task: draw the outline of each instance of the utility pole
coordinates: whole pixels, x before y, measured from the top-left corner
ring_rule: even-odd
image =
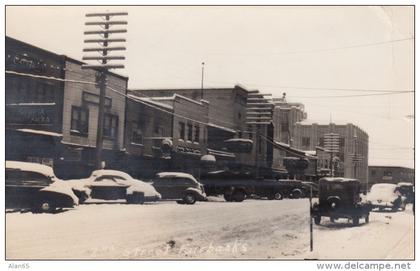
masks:
[[[120,33],[126,33],[127,29],[111,29],[111,26],[127,25],[127,21],[111,21],[111,17],[118,16],[125,16],[129,14],[126,12],[106,12],[104,13],[90,13],[85,16],[89,18],[93,17],[101,20],[85,22],[85,26],[96,26],[100,29],[85,31],[84,35],[98,35],[99,37],[92,39],[85,39],[84,42],[88,44],[93,43],[98,43],[99,47],[92,47],[84,48],[82,52],[96,52],[100,55],[93,55],[83,56],[82,60],[97,60],[101,64],[86,64],[82,65],[82,69],[94,69],[99,73],[97,79],[98,86],[100,90],[98,110],[97,137],[96,135],[96,155],[95,166],[98,170],[102,168],[103,129],[104,125],[104,108],[107,83],[107,73],[109,69],[125,68],[123,64],[110,64],[109,61],[114,60],[124,60],[125,56],[109,55],[109,52],[114,51],[124,51],[126,48],[122,46],[108,46],[113,42],[121,43],[127,40],[123,38],[110,38],[110,35]]]

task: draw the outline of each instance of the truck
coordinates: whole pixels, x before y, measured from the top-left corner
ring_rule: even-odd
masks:
[[[232,202],[241,202],[247,198],[255,197],[262,198],[267,198],[271,200],[280,200],[284,198],[299,198],[306,195],[306,188],[301,181],[293,180],[260,179],[258,179],[249,174],[237,174],[227,171],[217,171],[215,172],[209,172],[199,180],[204,186],[205,191],[208,196],[217,196],[222,195],[226,201]]]

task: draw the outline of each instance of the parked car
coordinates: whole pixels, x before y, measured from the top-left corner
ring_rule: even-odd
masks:
[[[365,223],[369,223],[369,216],[371,208],[370,204],[361,200],[360,193],[360,181],[353,179],[329,177],[319,179],[319,191],[318,202],[314,203],[311,209],[311,215],[314,219],[315,224],[319,225],[322,217],[329,217],[333,223],[336,219],[343,218],[352,219],[353,225],[358,225],[360,218],[365,218]]]
[[[157,191],[162,195],[162,199],[166,199],[177,200],[178,203],[193,204],[197,201],[206,201],[207,199],[204,189],[203,185],[196,180],[192,175],[186,173],[174,172],[162,172],[158,173],[154,179],[152,184]]]
[[[367,200],[369,201],[373,208],[378,208],[380,211],[386,208],[390,208],[395,211],[399,209],[405,210],[405,206],[406,204],[405,199],[398,190],[397,185],[388,183],[380,183],[372,185],[372,186],[367,196]]]
[[[311,195],[311,189],[312,191],[312,197],[318,197],[319,191],[318,184],[317,184],[313,182],[306,181],[302,181],[303,193],[305,197],[310,197]]]
[[[157,201],[161,199],[161,196],[151,184],[133,178],[128,174],[121,171],[102,169],[93,171],[89,178],[78,180],[72,180],[66,181],[76,192],[76,193],[83,203],[87,199],[117,200],[124,199],[131,204],[142,204],[147,201]]]
[[[404,197],[406,198],[406,203],[414,203],[414,186],[412,183],[406,182],[401,182],[397,184],[397,189],[400,194]]]
[[[62,208],[72,208],[78,204],[78,199],[70,187],[69,187],[61,180],[56,177],[51,167],[44,165],[34,163],[14,161],[6,161],[5,180],[5,205],[6,209],[30,209],[34,212],[52,212]]]

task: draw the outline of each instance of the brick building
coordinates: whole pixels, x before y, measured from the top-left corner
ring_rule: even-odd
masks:
[[[350,178],[356,178],[366,183],[368,179],[368,145],[369,137],[367,133],[357,126],[353,124],[338,125],[333,123],[327,124],[319,124],[315,123],[299,122],[294,127],[294,137],[292,143],[293,147],[303,150],[315,151],[317,147],[328,149],[327,138],[328,134],[333,134],[337,136],[337,152],[330,155],[330,159],[318,159],[318,168],[331,168],[331,157],[337,157],[339,160],[335,175]]]
[[[272,128],[271,119],[265,123],[250,122],[248,112],[250,107],[256,105],[251,100],[255,98],[258,91],[252,90],[248,90],[240,86],[236,86],[232,88],[179,89],[142,89],[130,90],[139,96],[154,97],[170,97],[176,94],[198,101],[204,100],[209,103],[207,131],[209,152],[215,155],[218,160],[232,169],[243,172],[251,172],[256,175],[271,171],[273,146],[265,138],[272,138]],[[229,151],[228,143],[230,139],[239,139],[248,140],[253,143],[252,148],[248,151],[238,151],[234,152],[234,156]],[[272,108],[272,104],[264,100],[264,102],[259,102],[267,107],[271,112]],[[230,141],[232,145],[234,141]]]

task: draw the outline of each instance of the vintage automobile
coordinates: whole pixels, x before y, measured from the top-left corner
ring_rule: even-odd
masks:
[[[352,220],[353,225],[358,225],[360,218],[364,218],[367,224],[369,221],[369,216],[371,208],[370,204],[362,201],[360,195],[360,183],[357,179],[352,179],[333,177],[324,177],[319,180],[319,191],[318,202],[314,203],[311,209],[311,215],[314,219],[315,224],[319,225],[322,217],[329,217],[332,222],[340,218],[346,218]]]
[[[161,195],[155,190],[153,186],[148,183],[133,178],[128,174],[122,171],[103,169],[92,171],[91,176],[85,179],[64,181],[71,186],[83,204],[86,199],[117,200],[125,199],[128,204],[142,204],[148,201],[157,201],[161,199]]]
[[[412,183],[406,182],[401,182],[397,184],[397,189],[400,194],[404,197],[406,198],[406,203],[414,203],[414,186]]]
[[[394,211],[397,211],[399,209],[405,210],[406,203],[405,201],[405,197],[402,196],[398,190],[397,185],[388,183],[379,183],[372,185],[372,186],[367,196],[367,200],[372,206],[372,208],[378,208],[380,211],[386,208],[390,208]]]
[[[79,203],[78,199],[70,187],[67,186],[64,181],[57,178],[54,173],[52,168],[48,166],[34,163],[14,161],[6,161],[5,180],[5,203],[6,209],[29,209],[35,212],[48,212],[52,213],[59,209],[66,208],[72,208]]]
[[[192,175],[186,173],[176,172],[162,172],[157,174],[153,180],[152,184],[156,190],[160,193],[163,199],[177,200],[177,203],[184,204],[193,204],[197,201],[206,201],[207,199],[204,189],[203,185],[196,180]]]

